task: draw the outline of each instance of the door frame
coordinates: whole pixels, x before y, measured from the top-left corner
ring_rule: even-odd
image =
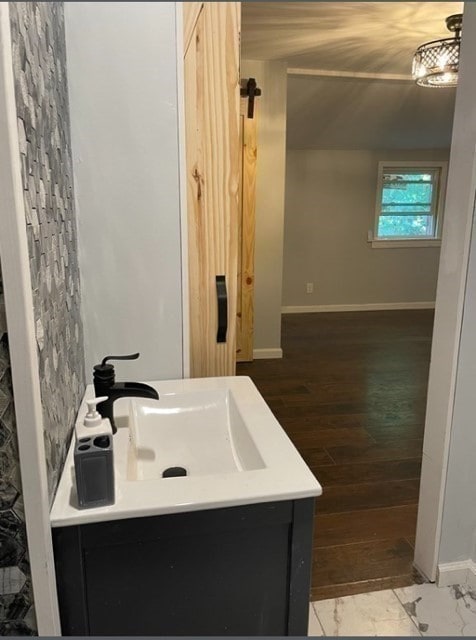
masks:
[[[437,579],[438,561],[454,405],[459,352],[472,230],[476,187],[476,78],[471,68],[472,62],[476,57],[476,3],[464,2],[464,18],[465,28],[462,42],[459,75],[452,137],[438,278],[425,427],[417,531],[415,547],[415,565],[431,582]]]
[[[0,5],[0,141],[0,193],[0,250],[10,353],[21,477],[31,574],[35,609],[39,635],[54,636],[61,635],[52,544],[43,421],[33,304],[19,148],[12,56],[9,4],[3,1]]]

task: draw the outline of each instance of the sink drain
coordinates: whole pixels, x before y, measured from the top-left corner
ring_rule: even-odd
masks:
[[[187,472],[185,468],[177,466],[178,467],[170,467],[164,470],[161,477],[165,478],[182,477],[187,475]]]

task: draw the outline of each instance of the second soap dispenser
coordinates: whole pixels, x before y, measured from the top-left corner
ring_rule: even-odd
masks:
[[[97,404],[105,401],[108,397],[99,397],[87,401],[88,411],[84,419],[83,424],[76,427],[76,440],[74,454],[74,461],[78,502],[79,508],[89,508],[105,506],[114,504],[115,498],[114,475],[113,443],[112,428],[109,419],[103,419],[96,409]]]

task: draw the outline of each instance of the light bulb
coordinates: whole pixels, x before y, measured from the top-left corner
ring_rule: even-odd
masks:
[[[437,61],[437,65],[442,69],[447,65],[449,57],[449,52],[447,51],[443,51],[443,52],[439,54]]]

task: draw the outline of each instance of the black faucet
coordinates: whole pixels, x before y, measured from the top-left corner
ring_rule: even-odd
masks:
[[[113,364],[107,364],[108,360],[133,360],[138,358],[140,354],[135,352],[135,354],[124,356],[108,356],[103,359],[101,363],[93,367],[93,379],[96,397],[108,396],[107,400],[98,404],[97,409],[103,418],[109,418],[112,428],[113,434],[117,433],[117,428],[114,423],[113,406],[116,399],[123,397],[142,397],[146,398],[159,399],[159,395],[155,389],[148,385],[137,382],[115,382],[115,372]]]

